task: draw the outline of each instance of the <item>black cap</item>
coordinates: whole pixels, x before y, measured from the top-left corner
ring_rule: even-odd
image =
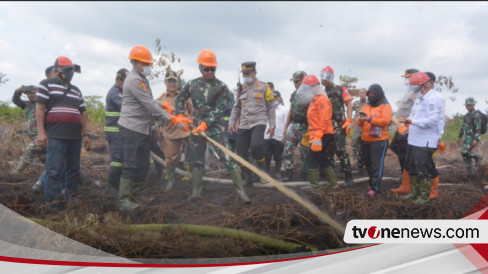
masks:
[[[165,74],[165,80],[173,79],[178,81],[179,78],[176,72],[171,70],[169,71]]]
[[[129,71],[127,69],[123,68],[121,69],[119,69],[116,74],[116,79],[118,79],[125,80],[129,73]]]
[[[246,73],[250,73],[255,71],[256,66],[256,62],[250,61],[248,62],[246,62],[242,63],[241,68],[242,68],[241,72]]]
[[[434,74],[431,72],[425,72],[425,74],[429,77],[431,81],[435,82],[436,78],[435,74]]]
[[[419,70],[415,69],[406,69],[404,75],[400,76],[403,77],[411,77],[411,75],[417,72],[419,72]]]
[[[279,91],[275,90],[274,92],[273,90],[273,96],[276,97],[281,97],[281,95]]]

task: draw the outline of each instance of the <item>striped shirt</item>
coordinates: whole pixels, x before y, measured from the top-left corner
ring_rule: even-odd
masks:
[[[45,123],[45,128],[48,138],[71,140],[82,139],[81,117],[81,113],[87,110],[80,90],[75,86],[71,85],[69,92],[66,87],[64,87],[58,79],[46,79],[40,82],[38,91],[36,94],[36,103],[46,104]]]

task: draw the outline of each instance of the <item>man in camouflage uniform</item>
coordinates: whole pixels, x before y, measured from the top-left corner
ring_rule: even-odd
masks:
[[[349,93],[348,90],[333,84],[334,72],[332,68],[326,65],[321,72],[321,81],[324,86],[327,95],[332,104],[333,110],[333,115],[334,137],[337,146],[336,155],[339,157],[340,163],[345,175],[345,186],[353,186],[353,179],[351,171],[351,163],[346,148],[346,136],[349,132],[353,124],[351,119],[352,115],[352,98]],[[345,111],[344,106],[346,104],[347,117]]]
[[[301,144],[300,142],[304,136],[308,131],[307,113],[309,104],[300,102],[300,101],[297,95],[297,91],[301,84],[304,78],[307,74],[303,71],[296,71],[290,80],[294,82],[295,90],[291,95],[290,102],[291,103],[290,110],[288,114],[283,133],[283,138],[282,142],[284,145],[284,150],[283,155],[285,167],[285,175],[282,179],[283,182],[293,181],[294,151],[295,147],[300,143],[301,167],[301,178],[306,180],[307,170],[305,158],[307,147]]]
[[[357,125],[357,123],[353,123],[353,135],[351,144],[352,150],[352,158],[356,163],[358,169],[351,171],[354,173],[360,173],[363,167],[363,164],[361,158],[359,146],[360,146],[361,135],[362,133],[362,128]],[[359,115],[361,108],[366,104],[367,100],[367,90],[363,88],[359,91],[359,99],[353,103],[353,121],[356,121]]]
[[[239,98],[235,103],[231,114],[228,129],[228,133],[237,132],[236,148],[237,154],[247,161],[249,157],[249,150],[250,148],[252,158],[256,162],[258,169],[265,170],[264,137],[267,124],[269,122],[269,127],[268,132],[271,139],[274,135],[275,123],[275,109],[273,93],[264,82],[259,81],[256,77],[256,62],[245,62],[241,64],[244,80],[244,84],[238,94]],[[259,179],[252,179],[253,175],[249,169],[243,168],[245,184],[251,186]],[[239,127],[238,132],[236,129],[236,124],[239,119]]]
[[[18,174],[23,171],[25,167],[32,163],[35,158],[39,158],[43,163],[45,162],[46,152],[46,148],[41,148],[37,142],[37,127],[36,123],[35,114],[36,106],[35,99],[37,88],[36,86],[22,86],[15,90],[15,91],[12,99],[13,103],[24,110],[24,117],[27,123],[26,126],[26,131],[28,134],[31,141],[27,147],[21,157],[18,165],[12,174]],[[29,100],[30,101],[25,101],[21,99],[22,92],[26,94]]]
[[[185,84],[182,90],[178,95],[175,101],[175,115],[184,115],[185,103],[190,97],[194,107],[193,112],[193,119],[194,125],[199,125],[192,132],[190,143],[191,149],[192,191],[191,199],[200,197],[203,189],[203,184],[202,179],[204,174],[205,158],[205,153],[207,146],[207,140],[198,133],[202,132],[231,151],[231,148],[225,133],[225,123],[223,115],[233,97],[226,84],[215,77],[215,73],[217,65],[216,56],[212,51],[205,49],[200,52],[197,60],[202,77],[194,79]],[[244,190],[243,185],[241,171],[235,161],[225,154],[220,149],[214,148],[222,162],[223,160],[239,196],[244,202],[250,202]]]
[[[476,102],[473,97],[470,97],[465,100],[465,106],[468,111],[463,118],[462,124],[457,140],[457,144],[459,144],[464,135],[464,139],[462,144],[462,148],[460,152],[464,161],[465,166],[469,177],[475,177],[476,172],[472,165],[472,159],[475,159],[476,167],[478,167],[482,161],[483,157],[474,153],[473,150],[478,144],[480,140],[482,120],[481,116],[479,112],[475,110],[475,106]]]

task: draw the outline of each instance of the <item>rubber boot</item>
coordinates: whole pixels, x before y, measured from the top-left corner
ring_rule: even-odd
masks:
[[[404,198],[409,199],[414,199],[414,200],[418,198],[419,194],[419,182],[417,177],[415,176],[410,176],[411,192],[410,194],[404,196]]]
[[[431,184],[432,184],[430,192],[429,199],[436,199],[438,198],[439,180],[439,176],[433,178]]]
[[[350,187],[354,185],[353,177],[351,171],[346,171],[345,174],[345,179],[344,184],[348,187]]]
[[[120,179],[119,190],[119,209],[120,211],[131,210],[139,207],[139,204],[135,203],[130,200],[130,198],[132,195],[132,191],[134,182],[131,180],[122,178]]]
[[[133,195],[137,202],[142,203],[148,203],[154,200],[154,198],[149,196],[146,196],[142,194],[144,183],[144,181],[140,181],[138,182],[134,182],[133,185]]]
[[[186,168],[186,172],[189,174],[191,174],[191,163],[189,162],[187,162],[185,166]],[[189,181],[191,178],[191,176],[186,176],[181,179],[183,181]]]
[[[250,187],[254,186],[253,185],[253,180],[252,171],[251,171],[247,168],[243,166],[241,166],[241,177],[243,177],[243,185]]]
[[[414,202],[416,204],[424,204],[429,202],[429,195],[431,188],[431,180],[429,179],[420,179],[418,180],[419,184],[419,194],[417,198]]]
[[[284,182],[289,182],[293,180],[293,170],[287,170],[285,171],[285,175],[286,176],[282,177],[281,181]]]
[[[403,171],[402,181],[400,187],[395,189],[390,189],[390,191],[395,193],[402,194],[410,194],[411,192],[411,186],[410,177],[405,169]]]
[[[176,177],[175,169],[177,169],[173,166],[167,166],[167,173],[168,183],[165,189],[167,191],[168,191],[172,190],[175,182],[175,175]]]
[[[329,183],[326,188],[333,189],[337,188],[339,187],[334,171],[334,169],[330,166],[323,170],[323,172],[326,178]]]
[[[192,195],[190,196],[190,200],[194,198],[201,197],[201,195],[203,188],[203,180],[204,170],[202,169],[194,169],[192,172],[191,183],[192,181]]]
[[[235,170],[231,172],[230,171],[229,175],[235,187],[236,191],[239,196],[245,203],[249,203],[251,201],[250,200],[246,194],[244,188],[243,189],[243,184],[242,175],[240,170]]]
[[[308,175],[310,183],[312,188],[319,188],[320,172],[318,169],[309,169],[308,171]]]
[[[264,172],[267,173],[265,169],[265,159],[264,156],[262,160],[256,160],[256,165],[258,168],[259,169]],[[252,172],[251,172],[253,176],[253,183],[261,183],[261,179],[256,173]]]
[[[23,171],[28,164],[29,163],[22,158],[21,161],[16,168],[13,173],[15,175],[16,175]]]

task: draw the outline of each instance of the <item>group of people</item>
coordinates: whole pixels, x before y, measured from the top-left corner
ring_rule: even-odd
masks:
[[[301,155],[300,178],[308,177],[312,187],[318,188],[321,172],[328,182],[327,188],[339,187],[334,171],[334,155],[338,156],[347,186],[353,186],[353,174],[366,169],[370,187],[367,194],[371,198],[378,195],[384,170],[384,162],[389,143],[388,127],[392,122],[397,124],[397,130],[390,146],[398,157],[403,176],[401,186],[392,192],[405,193],[417,203],[423,204],[437,197],[439,178],[433,159],[435,151],[443,147],[441,140],[444,129],[444,100],[433,88],[436,75],[414,69],[406,70],[404,75],[407,91],[400,103],[396,120],[381,85],[375,84],[359,91],[359,100],[353,103],[347,88],[334,84],[334,70],[329,66],[324,67],[318,77],[302,71],[295,72],[290,80],[296,88],[291,97],[289,110],[284,107],[280,92],[274,89],[274,83],[257,80],[256,62],[243,62],[240,69],[245,83],[239,84],[236,94],[230,91],[227,85],[216,78],[217,58],[211,50],[202,50],[196,58],[201,76],[184,83],[175,71],[165,73],[165,92],[155,100],[147,77],[151,74],[153,59],[149,49],[137,45],[128,53],[132,70],[123,68],[117,71],[114,84],[106,96],[106,114],[105,137],[109,144],[111,162],[108,177],[109,186],[118,191],[119,209],[123,211],[135,209],[153,198],[142,195],[144,183],[149,170],[151,150],[166,160],[167,192],[172,189],[176,181],[176,167],[180,161],[183,147],[187,147],[185,157],[190,166],[192,192],[188,199],[196,199],[202,195],[207,137],[212,139],[249,161],[250,156],[257,167],[286,182],[293,180],[294,152],[297,144]],[[46,206],[57,211],[62,210],[62,201],[75,199],[80,181],[79,171],[81,147],[90,147],[90,138],[86,124],[86,109],[81,91],[71,83],[74,73],[82,70],[68,58],[61,56],[46,71],[46,77],[38,86],[22,87],[15,91],[13,101],[24,110],[31,142],[14,172],[19,173],[36,154],[45,158],[45,171],[34,187],[38,189],[43,185]],[[479,141],[483,116],[474,110],[474,99],[468,98],[465,105],[469,112],[458,137],[465,136],[462,153],[468,168],[473,157],[478,165],[483,159],[471,151]],[[243,186],[259,182],[259,178],[219,148],[212,148],[225,166],[240,199],[247,203],[251,202]],[[346,137],[353,130],[352,153],[357,168],[353,169],[346,148]],[[22,91],[28,95],[29,102],[19,100]],[[280,176],[282,158],[284,162],[285,174]],[[275,162],[275,169],[271,171],[271,157]]]

